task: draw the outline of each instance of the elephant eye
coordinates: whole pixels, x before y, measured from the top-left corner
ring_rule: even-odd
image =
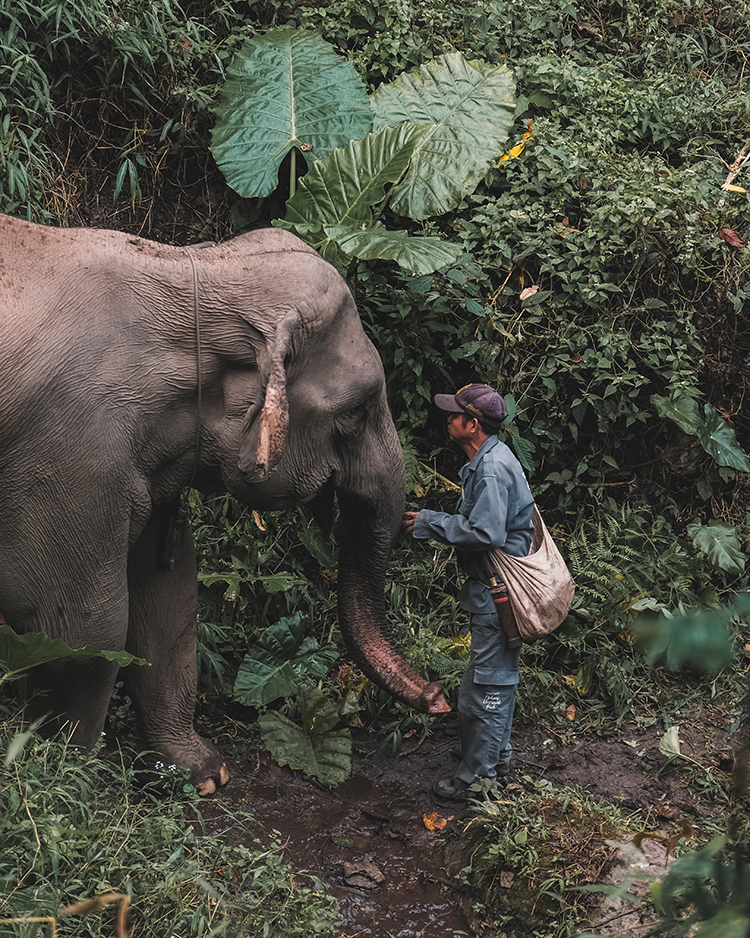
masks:
[[[370,402],[368,401],[338,414],[335,418],[335,424],[338,431],[342,436],[353,438],[360,436],[364,431],[371,406]]]

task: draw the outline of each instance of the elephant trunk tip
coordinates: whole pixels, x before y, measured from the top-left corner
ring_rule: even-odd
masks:
[[[437,715],[450,712],[451,708],[445,698],[442,687],[439,683],[432,683],[426,684],[420,696],[420,709],[429,714],[433,715]]]

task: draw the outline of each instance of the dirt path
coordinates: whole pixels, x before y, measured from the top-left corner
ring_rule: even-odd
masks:
[[[378,739],[362,733],[355,741],[351,779],[331,793],[295,772],[276,766],[266,751],[237,743],[231,752],[224,743],[232,778],[220,797],[224,805],[251,811],[266,831],[278,830],[283,840],[285,858],[295,867],[316,874],[340,903],[342,935],[348,938],[416,938],[420,936],[491,934],[471,912],[474,899],[456,882],[446,866],[446,844],[455,843],[473,815],[465,806],[438,801],[430,792],[433,781],[451,772],[456,763],[449,753],[456,740],[454,723],[435,724],[431,736],[420,742],[406,740],[401,755],[378,749]],[[515,776],[548,781],[554,786],[579,785],[643,821],[644,826],[667,840],[673,827],[687,817],[699,836],[700,819],[715,811],[714,790],[702,776],[727,783],[737,743],[730,734],[731,718],[718,712],[702,714],[680,728],[681,749],[696,762],[676,761],[656,776],[664,757],[659,750],[662,726],[628,727],[612,739],[570,737],[564,740],[540,727],[519,727],[515,732]],[[443,830],[428,830],[423,816],[436,812],[448,820]],[[664,858],[665,851],[655,840],[648,851],[653,864]],[[216,814],[210,824],[228,824]],[[618,912],[604,906],[603,912],[618,918]]]

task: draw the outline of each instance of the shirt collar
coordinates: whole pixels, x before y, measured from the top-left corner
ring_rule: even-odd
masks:
[[[500,442],[498,437],[495,435],[490,437],[485,441],[471,460],[463,466],[460,475],[462,476],[470,471],[475,471],[478,467],[479,463],[484,456]]]

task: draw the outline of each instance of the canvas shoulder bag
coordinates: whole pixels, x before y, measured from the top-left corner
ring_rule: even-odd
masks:
[[[567,615],[575,593],[575,584],[561,555],[546,527],[539,511],[535,505],[532,517],[534,532],[529,554],[521,559],[496,548],[487,552],[487,565],[490,576],[501,579],[507,589],[506,599],[512,610],[521,640],[528,643],[557,629]],[[506,591],[500,586],[491,587],[496,605],[500,611],[501,596]]]

